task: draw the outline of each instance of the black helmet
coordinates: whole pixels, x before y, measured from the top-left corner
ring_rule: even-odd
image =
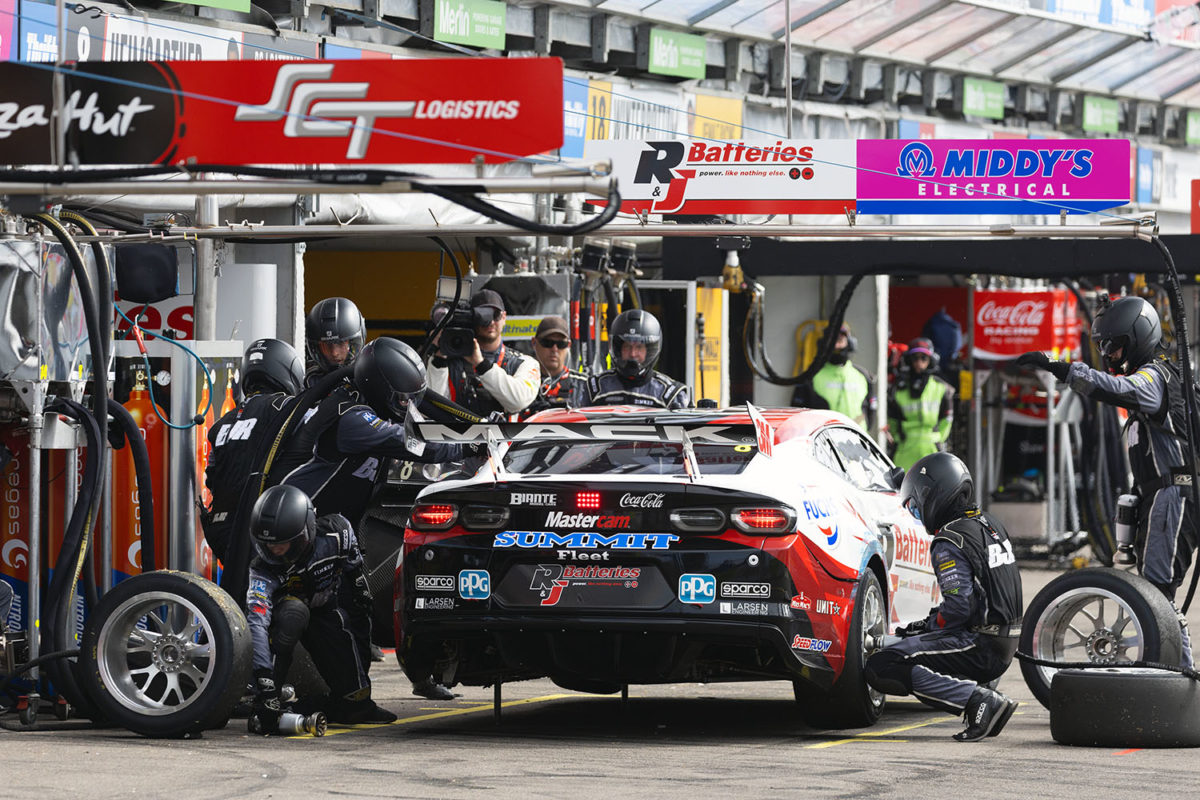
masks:
[[[620,313],[610,327],[610,341],[612,361],[618,374],[627,379],[642,379],[652,371],[661,351],[662,337],[661,327],[657,319],[650,313],[641,309],[633,309]],[[621,358],[622,345],[626,343],[641,343],[645,345],[646,354],[643,361]]]
[[[290,485],[278,485],[268,489],[257,499],[251,514],[250,531],[257,553],[267,563],[280,566],[291,565],[307,555],[315,541],[316,526],[315,511],[311,500],[302,490]]]
[[[912,361],[913,357],[919,354],[926,355],[930,358],[930,364],[926,371],[933,372],[937,371],[940,360],[939,356],[932,342],[929,338],[919,337],[910,342],[907,350],[904,355],[905,362],[911,369],[913,366]]]
[[[328,373],[341,366],[347,366],[353,363],[365,343],[365,323],[357,306],[351,300],[341,297],[325,298],[313,306],[306,319],[306,358],[309,363],[317,365],[322,373]],[[318,345],[322,342],[347,342],[350,348],[344,363],[338,364],[331,362],[323,356]]]
[[[391,338],[379,338],[364,347],[354,367],[354,382],[372,408],[381,416],[401,421],[406,417],[408,403],[420,404],[426,389],[426,377],[425,368],[416,352],[407,344]]]
[[[849,324],[843,322],[834,338],[835,347],[831,352],[829,359],[830,363],[837,365],[841,365],[846,363],[850,355],[856,351],[857,341],[853,335]],[[847,339],[847,345],[843,348],[837,348],[836,345],[837,338],[844,334]]]
[[[283,392],[294,395],[302,389],[304,381],[304,366],[295,350],[290,344],[278,339],[266,338],[254,341],[246,350],[241,365],[241,388],[245,394],[269,392]]]
[[[1139,297],[1123,297],[1116,300],[1096,317],[1092,327],[1092,339],[1097,342],[1109,372],[1118,375],[1131,374],[1150,360],[1159,346],[1162,336],[1161,322],[1157,313],[1150,303]],[[1120,359],[1110,360],[1110,355]],[[1114,354],[1119,350],[1119,358]]]
[[[960,516],[975,505],[973,480],[966,466],[958,457],[946,452],[939,452],[922,457],[905,474],[899,494],[902,503],[926,528],[930,533],[934,533],[947,523]]]

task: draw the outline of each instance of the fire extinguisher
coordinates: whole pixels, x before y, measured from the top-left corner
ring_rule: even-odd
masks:
[[[146,443],[151,467],[151,483],[155,501],[155,526],[154,537],[157,559],[162,566],[168,563],[166,545],[169,514],[167,484],[168,429],[153,408],[148,389],[149,377],[143,369],[135,368],[134,385],[125,406],[134,420]],[[112,499],[113,558],[114,583],[141,572],[141,530],[135,469],[128,448],[113,452]]]

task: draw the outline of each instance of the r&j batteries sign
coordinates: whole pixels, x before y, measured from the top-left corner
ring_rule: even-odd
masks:
[[[848,210],[876,214],[949,214],[1016,213],[1028,214],[1089,213],[1129,203],[1129,142],[1125,140],[930,140],[789,140],[723,141],[686,139],[662,141],[588,141],[585,155],[592,160],[611,159],[620,185],[623,211],[662,214],[832,214]]]

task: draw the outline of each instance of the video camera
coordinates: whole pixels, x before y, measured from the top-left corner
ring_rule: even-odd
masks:
[[[452,308],[450,301],[442,302],[435,306],[432,313],[432,324],[436,325],[449,312],[451,316],[441,333],[438,348],[446,358],[465,358],[471,354],[475,347],[474,341],[475,331],[474,311],[467,300],[461,300]]]

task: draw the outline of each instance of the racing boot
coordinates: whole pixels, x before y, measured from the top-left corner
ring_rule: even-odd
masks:
[[[376,644],[372,642],[370,645],[371,658],[372,662],[383,662],[385,657],[381,648]]]
[[[952,737],[957,741],[977,741],[985,737],[998,735],[1006,724],[1019,704],[1000,693],[982,686],[974,691],[965,708],[964,716],[968,727]]]
[[[453,692],[445,686],[432,680],[432,678],[426,678],[422,680],[413,682],[412,694],[432,700],[452,700],[462,695]]]
[[[355,701],[340,701],[330,705],[327,715],[328,721],[341,724],[387,724],[393,722],[397,719],[397,715],[379,706],[371,699]]]

